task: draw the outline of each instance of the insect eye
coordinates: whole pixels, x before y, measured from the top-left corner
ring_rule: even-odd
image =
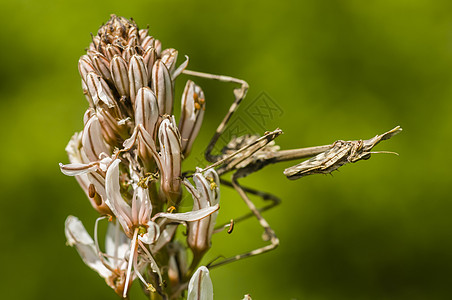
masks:
[[[358,144],[358,146],[357,151],[361,150],[363,148],[363,144],[364,144],[362,140],[360,140]]]
[[[367,160],[372,156],[370,155],[372,154],[368,153],[364,155],[364,157],[363,155],[361,159],[366,160]]]

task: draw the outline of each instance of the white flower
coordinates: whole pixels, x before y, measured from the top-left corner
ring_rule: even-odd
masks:
[[[121,295],[124,289],[125,281],[125,272],[127,265],[125,258],[129,247],[129,240],[121,230],[119,226],[110,221],[106,235],[105,248],[106,253],[101,253],[94,241],[88,233],[80,220],[76,217],[72,216],[68,216],[65,223],[65,233],[67,240],[67,244],[75,247],[86,265],[87,265],[105,279],[108,285]]]
[[[179,122],[179,129],[181,137],[181,149],[184,156],[186,158],[190,152],[194,141],[200,129],[203,120],[205,109],[205,97],[201,88],[192,81],[190,79],[186,84],[182,97],[181,112],[181,116]]]
[[[190,279],[188,287],[188,293],[187,300],[213,300],[213,287],[212,282],[209,275],[209,270],[204,266],[200,266]]]
[[[158,218],[165,218],[171,221],[180,222],[190,222],[197,221],[206,217],[218,210],[219,206],[217,205],[193,212],[181,213],[157,213],[151,220],[152,206],[149,196],[148,190],[139,186],[137,182],[131,183],[134,191],[130,206],[123,198],[119,182],[119,166],[122,160],[116,159],[110,165],[107,171],[105,183],[107,200],[105,201],[116,217],[123,228],[126,235],[131,239],[130,248],[130,254],[126,277],[126,282],[123,297],[127,295],[128,284],[132,273],[132,265],[136,275],[150,290],[152,287],[142,276],[139,271],[137,258],[139,245],[146,255],[145,257],[151,262],[151,268],[158,274],[161,281],[161,277],[159,269],[156,263],[148,249],[144,244],[153,244],[158,240],[160,233],[160,226],[154,221]]]
[[[160,146],[161,174],[161,187],[167,198],[167,199],[173,203],[178,203],[180,195],[181,175],[181,164],[182,160],[181,143],[181,137],[174,118],[175,116],[164,118],[160,125],[158,134]]]
[[[197,211],[206,208],[211,207],[218,204],[220,196],[219,177],[214,169],[210,169],[202,174],[198,168],[196,172],[193,176],[193,180],[196,186],[196,190],[187,179],[184,183],[187,189],[191,194],[193,198],[193,211]],[[218,212],[216,212],[211,215],[199,221],[190,223],[188,225],[187,243],[192,250],[197,259],[200,259],[203,254],[211,247],[211,236],[212,236]]]
[[[106,165],[111,162],[111,158],[107,157],[103,158],[103,160],[99,162],[89,162],[82,146],[82,132],[79,133],[75,133],[69,142],[65,149],[69,156],[70,164],[66,165],[60,164],[61,171],[65,174],[70,176],[74,176],[86,194],[92,205],[101,215],[111,215],[112,213],[104,201],[106,199],[104,178],[99,173],[95,172],[102,163],[106,171]]]

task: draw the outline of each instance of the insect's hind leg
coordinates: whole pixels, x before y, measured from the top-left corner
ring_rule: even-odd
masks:
[[[211,153],[217,142],[219,138],[224,131],[226,126],[233,114],[237,109],[242,100],[244,99],[248,90],[249,86],[247,82],[243,80],[228,76],[211,74],[207,73],[200,72],[188,70],[184,70],[183,73],[187,75],[226,82],[236,83],[241,85],[241,87],[234,89],[234,93],[235,99],[230,107],[228,112],[218,127],[214,135],[208,145],[205,151],[205,156],[206,160],[210,162],[214,162],[220,159],[220,157]]]
[[[269,240],[270,244],[245,253],[233,256],[225,259],[217,263],[212,263],[208,265],[209,269],[232,262],[245,258],[261,254],[272,250],[276,248],[279,244],[279,240],[273,230],[265,219],[261,215],[259,211],[254,204],[249,198],[246,193],[244,189],[238,182],[238,178],[234,174],[232,178],[232,185],[236,190],[252,212],[252,213],[258,220],[260,224],[265,230],[265,240]]]
[[[256,209],[261,213],[270,209],[280,204],[282,200],[276,196],[272,194],[247,187],[241,186],[244,191],[251,194],[255,195],[261,198],[265,201],[270,201],[270,203],[260,208]],[[234,219],[235,224],[254,216],[254,212],[251,212]],[[229,222],[216,226],[214,233],[217,233],[222,231],[230,226]],[[234,188],[233,184],[231,182],[224,179],[220,178],[220,183],[223,185]]]

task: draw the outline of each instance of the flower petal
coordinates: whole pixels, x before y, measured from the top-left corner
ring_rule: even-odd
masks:
[[[111,75],[109,64],[109,60],[103,55],[100,53],[98,53],[92,57],[93,64],[101,75],[107,80],[110,81],[112,80]]]
[[[111,61],[115,55],[119,55],[121,54],[121,50],[120,50],[119,46],[110,44],[108,44],[105,49],[105,53],[108,59],[109,60]]]
[[[168,220],[184,222],[191,222],[199,220],[204,218],[210,215],[219,209],[219,204],[216,204],[216,205],[198,210],[197,211],[193,211],[182,213],[159,213],[155,215],[153,219],[157,218],[158,217],[163,218],[167,218]]]
[[[147,79],[148,77],[146,68],[142,57],[137,55],[133,55],[130,60],[128,74],[129,84],[130,98],[133,106],[135,103],[135,98],[137,94],[138,90],[147,85]]]
[[[62,163],[59,164],[61,172],[66,175],[69,176],[73,176],[80,175],[96,171],[98,167],[98,163],[96,162],[92,162],[94,163],[87,164],[79,163],[75,163],[63,165]]]
[[[191,149],[193,143],[201,127],[205,109],[205,97],[202,89],[193,82],[189,80],[186,85],[182,96],[181,113],[179,124],[179,128],[181,136],[182,151],[185,157],[187,157]]]
[[[187,300],[213,300],[213,287],[212,282],[209,275],[209,270],[204,266],[200,266],[190,279],[188,287],[188,293]]]
[[[155,62],[156,58],[155,48],[151,47],[149,47],[145,52],[143,56],[144,63],[146,67],[147,71],[147,82],[151,81],[152,73],[152,69]]]
[[[72,163],[83,163],[85,162],[82,157],[80,150],[81,146],[81,140],[82,132],[77,132],[72,136],[65,149],[66,153],[68,154],[69,160]]]
[[[111,61],[110,65],[111,75],[112,73],[112,78],[117,90],[121,96],[128,96],[129,94],[129,89],[128,70],[126,61],[119,55],[115,55]]]
[[[152,245],[151,246],[152,253],[156,253],[171,241],[178,227],[178,225],[170,224],[168,224],[159,236],[159,237],[156,242]]]
[[[136,95],[135,106],[135,124],[142,124],[144,128],[151,136],[151,137],[155,138],[156,134],[156,130],[157,124],[159,117],[159,112],[157,103],[157,99],[154,94],[152,90],[148,87],[144,87],[139,89]]]
[[[159,237],[160,233],[160,229],[157,223],[153,222],[154,221],[150,221],[148,222],[149,228],[148,226],[147,231],[145,234],[137,236],[139,237],[137,238],[143,242],[143,243],[148,244],[154,244],[157,240]]]
[[[126,255],[129,250],[130,246],[130,241],[124,233],[118,223],[110,222],[109,221],[108,225],[105,242],[105,252],[109,257],[108,259],[112,267],[120,269],[120,265],[125,262]]]
[[[119,141],[122,141],[122,136],[126,136],[127,128],[123,125],[119,125],[117,120],[110,110],[103,109],[99,107],[96,111],[96,115],[99,120],[102,130],[103,136],[105,140],[108,144],[113,146],[113,147],[118,145]]]
[[[201,202],[199,207],[194,207],[194,209],[203,208],[209,206],[215,205],[215,204],[219,203],[219,197],[220,193],[219,184],[219,178],[215,170],[209,169],[203,174],[196,172],[193,177],[196,187],[199,192]],[[208,179],[212,180],[211,183]]]
[[[167,68],[171,75],[173,73],[175,69],[175,65],[177,60],[178,55],[178,51],[176,49],[172,48],[167,48],[169,49],[165,49],[161,54],[161,61],[165,64]]]
[[[162,45],[160,40],[156,39],[155,38],[154,45],[154,46],[156,50],[156,56],[160,57],[162,52]]]
[[[96,71],[90,58],[88,55],[84,55],[79,59],[78,66],[79,72],[81,76],[83,82],[86,83],[86,77],[88,73],[92,72],[96,73]]]
[[[110,88],[103,78],[96,73],[91,72],[86,75],[86,86],[95,106],[100,105],[99,100],[106,104],[109,108],[113,108],[116,104],[114,95]]]
[[[98,118],[96,115],[93,115],[88,121],[85,126],[82,135],[82,143],[85,153],[90,161],[98,161],[101,153],[107,154],[111,152],[108,146],[105,142],[103,138],[102,128]]]
[[[170,74],[167,67],[161,60],[157,60],[154,64],[152,71],[152,89],[157,98],[158,102],[159,112],[160,115],[171,114],[173,106],[173,93],[172,82]]]
[[[160,154],[162,165],[161,174],[161,188],[169,200],[176,200],[180,196],[181,174],[181,148],[180,135],[173,118],[167,118],[162,121],[159,128],[159,139],[161,150]]]
[[[131,217],[131,209],[130,207],[121,196],[119,181],[119,169],[120,159],[115,159],[108,168],[106,175],[105,181],[105,185],[107,200],[105,201],[120,222],[123,228],[126,233],[130,233],[132,224],[130,217]]]
[[[65,223],[65,233],[67,240],[68,245],[75,246],[84,263],[97,272],[101,276],[106,279],[112,275],[112,272],[104,266],[98,254],[93,240],[86,230],[83,225],[79,219],[73,216],[68,216]]]
[[[132,56],[136,54],[137,54],[136,50],[134,46],[127,46],[123,49],[122,56],[125,60],[125,61],[129,63]]]
[[[142,40],[141,44],[142,48],[146,51],[150,48],[154,48],[155,42],[155,38],[154,38],[151,36],[146,36],[142,38]]]
[[[173,72],[171,75],[172,75],[172,79],[174,80],[185,70],[188,65],[189,61],[189,57],[187,56],[185,56],[186,60],[175,70]]]

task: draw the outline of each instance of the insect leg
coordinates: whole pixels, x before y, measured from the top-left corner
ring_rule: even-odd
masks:
[[[244,189],[240,185],[237,180],[238,179],[234,173],[231,183],[257,219],[262,227],[264,228],[265,232],[266,239],[270,240],[270,244],[245,253],[239,254],[225,259],[219,262],[208,265],[209,269],[245,258],[261,254],[267,252],[276,248],[279,244],[279,240],[274,232],[268,223],[261,215],[259,211],[254,204],[248,197]]]
[[[253,142],[243,147],[231,154],[217,161],[211,165],[205,168],[200,172],[203,172],[209,169],[217,167],[223,164],[223,167],[217,170],[218,174],[220,175],[230,171],[234,169],[236,165],[243,161],[245,159],[261,149],[277,137],[283,133],[279,128],[271,132],[266,132],[264,135]],[[241,154],[239,158],[235,160],[233,160],[239,156]]]
[[[261,198],[266,201],[272,201],[263,207],[256,209],[261,213],[270,209],[280,204],[281,202],[280,198],[272,194],[247,187],[242,186],[242,189],[246,192],[257,196]],[[234,223],[238,223],[247,219],[255,215],[251,212],[234,219]],[[222,231],[230,226],[230,221],[220,225],[216,227],[214,233],[217,233]],[[231,182],[224,179],[220,178],[220,183],[226,186],[233,187]]]
[[[233,114],[237,109],[242,100],[245,98],[249,86],[246,81],[228,76],[211,74],[200,72],[193,71],[189,70],[184,70],[183,73],[187,75],[199,77],[208,79],[217,80],[223,82],[228,82],[240,84],[241,86],[240,88],[234,89],[234,93],[235,99],[230,107],[228,112],[218,127],[214,135],[208,145],[205,151],[205,156],[207,161],[212,162],[218,161],[219,157],[211,153],[217,142],[222,133],[223,133],[226,126]]]
[[[305,158],[309,158],[315,156],[332,148],[334,144],[319,146],[310,147],[284,150],[280,150],[275,153],[271,153],[266,159],[271,160],[271,163],[274,163],[299,159]]]

